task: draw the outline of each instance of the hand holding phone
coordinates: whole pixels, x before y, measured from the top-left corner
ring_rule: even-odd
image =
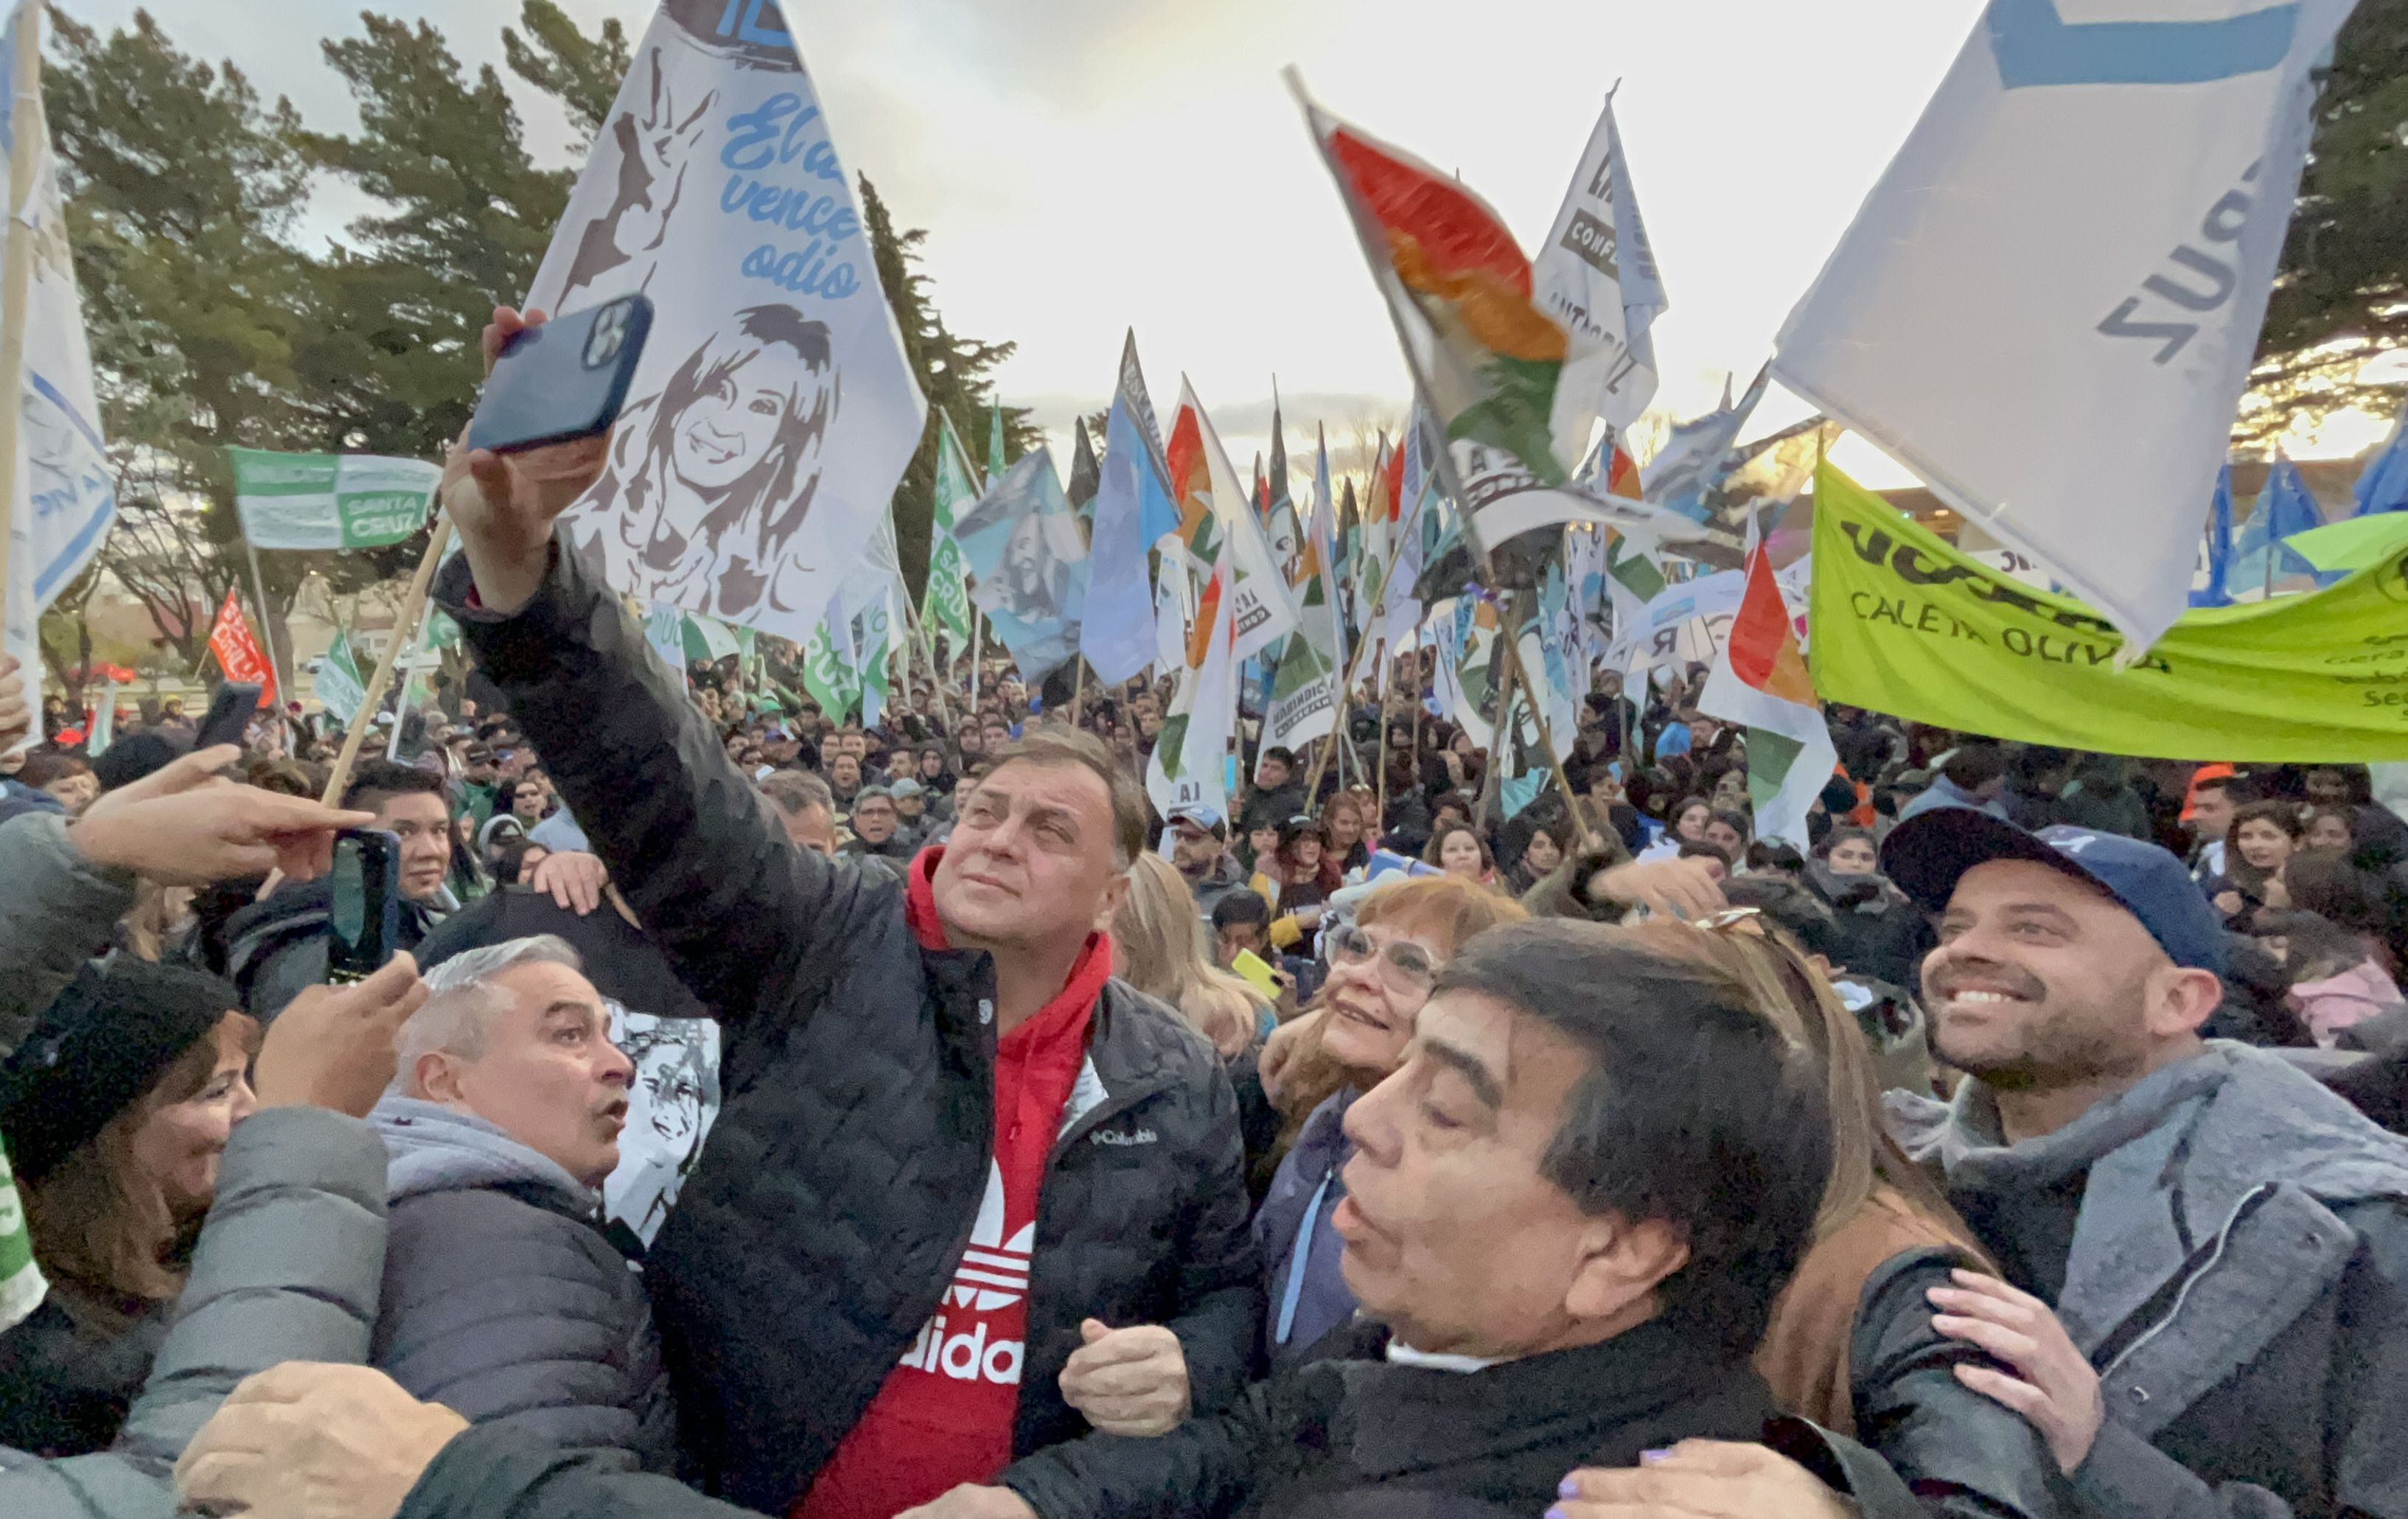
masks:
[[[653,308],[647,296],[632,294],[538,324],[525,325],[508,337],[493,365],[466,437],[467,449],[507,453],[603,434],[615,423],[624,406],[649,334]]]
[[[1280,986],[1275,973],[1269,965],[1251,951],[1240,950],[1232,957],[1231,968],[1256,987],[1267,997],[1276,1000],[1280,995]]]

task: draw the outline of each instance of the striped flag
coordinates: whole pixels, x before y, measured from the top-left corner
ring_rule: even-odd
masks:
[[[1750,793],[1758,838],[1784,839],[1802,851],[1809,849],[1808,809],[1835,771],[1837,758],[1799,640],[1765,549],[1758,544],[1749,555],[1745,593],[1698,705],[1700,711],[1746,729]]]

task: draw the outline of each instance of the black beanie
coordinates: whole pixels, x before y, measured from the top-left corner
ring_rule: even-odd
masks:
[[[190,751],[192,736],[174,731],[144,730],[116,740],[93,761],[94,774],[104,791],[113,791],[156,773]]]
[[[0,1069],[0,1132],[17,1174],[36,1182],[95,1136],[111,1119],[146,1095],[173,1063],[240,1006],[240,996],[230,983],[200,972],[152,964],[122,953],[86,966],[37,1021],[34,1032]]]

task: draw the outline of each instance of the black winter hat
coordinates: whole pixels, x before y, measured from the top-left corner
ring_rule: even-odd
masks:
[[[176,731],[143,730],[116,740],[93,761],[94,774],[104,791],[113,791],[151,775],[190,752],[193,736]]]
[[[230,983],[210,975],[117,954],[87,966],[39,1018],[32,1034],[0,1068],[0,1127],[10,1160],[19,1176],[36,1182],[96,1136],[112,1118],[142,1097],[179,1057],[215,1029],[226,1014],[240,1008],[240,995]]]

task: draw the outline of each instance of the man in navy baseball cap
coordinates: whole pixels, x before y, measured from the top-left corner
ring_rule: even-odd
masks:
[[[1942,1168],[1947,1196],[1996,1262],[2003,1281],[1969,1272],[1930,1295],[1938,1331],[1986,1349],[2003,1368],[1957,1368],[1965,1384],[2025,1413],[2046,1440],[2082,1512],[2107,1513],[2408,1513],[2408,1469],[2353,1454],[2387,1447],[2408,1418],[2408,1377],[2369,1375],[2364,1368],[2408,1366],[2408,1149],[2275,1053],[2200,1035],[2220,1000],[2224,937],[2213,911],[2176,857],[2153,844],[2068,826],[2030,832],[1967,809],[1942,807],[1899,824],[1884,844],[1890,879],[1940,920],[1921,978],[1936,1055],[1967,1075],[1948,1102],[1892,1093],[1892,1126],[1913,1157]]]

